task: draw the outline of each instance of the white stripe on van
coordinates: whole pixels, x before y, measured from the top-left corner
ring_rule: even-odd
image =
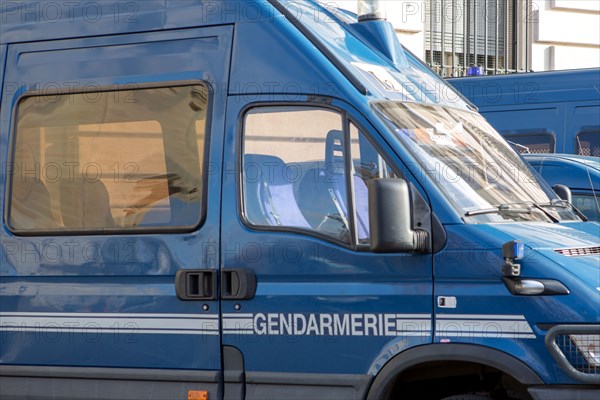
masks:
[[[214,335],[219,335],[219,318],[217,314],[208,315],[184,314],[139,314],[91,313],[46,313],[34,312],[30,313],[16,312],[0,313],[0,331],[11,332],[72,332],[76,333],[89,332],[97,332],[108,333],[113,332],[149,334]]]
[[[41,316],[64,317],[98,317],[121,318],[189,318],[198,319],[205,318],[209,319],[218,318],[218,314],[179,314],[163,313],[159,314],[155,313],[154,314],[146,313],[64,313],[42,312],[0,312],[0,318],[6,316]]]
[[[489,315],[467,314],[437,314],[436,317],[438,320],[443,319],[465,319],[484,320],[488,319],[495,320],[503,320],[501,319],[510,320],[525,320],[525,316],[521,315],[495,315],[487,314]]]
[[[435,336],[442,337],[464,338],[463,339],[476,338],[497,339],[495,338],[535,339],[536,337],[531,327],[523,315],[479,315],[457,314],[437,314]]]

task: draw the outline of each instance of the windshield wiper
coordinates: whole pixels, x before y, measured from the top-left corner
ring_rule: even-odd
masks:
[[[490,208],[486,208],[468,211],[465,214],[466,217],[488,214],[497,213],[526,213],[530,214],[533,210],[532,208],[532,204],[528,203],[525,204],[521,203],[515,204],[502,204]],[[529,206],[526,208],[510,208],[514,205],[524,205]]]
[[[572,204],[565,200],[560,199],[562,200],[553,200],[549,203],[536,204],[536,206],[542,209],[549,207],[556,207],[565,208],[571,209],[576,215],[586,223],[589,219],[582,213]]]
[[[490,208],[468,211],[465,215],[466,217],[495,213],[525,213],[530,214],[536,209],[538,210],[548,217],[552,222],[557,223],[561,221],[542,207],[544,205],[539,205],[535,203],[531,202],[521,203],[503,204]],[[523,208],[511,208],[514,206],[520,206]]]
[[[541,211],[549,218],[555,223],[559,223],[560,221],[560,219],[556,217],[549,212],[543,208],[545,206],[534,203],[532,205],[536,208]]]

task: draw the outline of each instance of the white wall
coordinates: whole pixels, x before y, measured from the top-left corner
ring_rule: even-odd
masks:
[[[413,53],[422,59],[425,59],[425,20],[427,9],[427,1],[394,0],[385,2],[387,7],[388,19],[394,26],[398,35],[400,42]]]
[[[600,67],[600,0],[538,0],[533,2],[532,25],[533,34],[531,47],[532,51],[532,69],[536,71],[570,69],[594,67]]]

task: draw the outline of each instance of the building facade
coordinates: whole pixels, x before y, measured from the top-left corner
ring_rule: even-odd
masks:
[[[495,74],[600,67],[600,1],[596,0],[387,0],[388,20],[393,23],[402,44],[425,61],[437,72],[446,77],[466,75],[469,67],[480,66],[483,74]],[[357,0],[342,0],[335,3],[340,7],[356,11]]]

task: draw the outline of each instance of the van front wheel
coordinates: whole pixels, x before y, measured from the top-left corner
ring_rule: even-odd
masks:
[[[427,400],[532,400],[525,386],[511,376],[497,369],[479,364],[467,362],[429,362],[404,370],[400,375],[395,377],[394,382],[386,388],[385,393],[378,398],[389,400],[393,400],[401,398]]]

